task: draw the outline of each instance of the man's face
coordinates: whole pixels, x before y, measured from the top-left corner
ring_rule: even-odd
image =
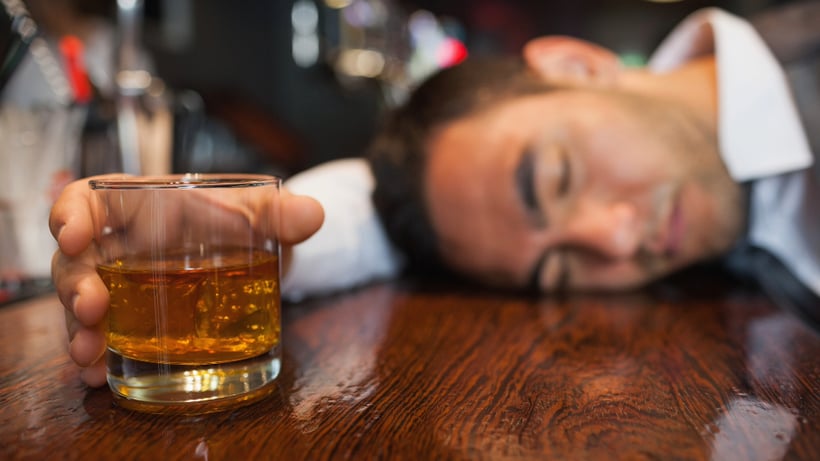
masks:
[[[741,232],[745,214],[740,187],[730,179],[717,152],[714,132],[678,106],[636,95],[598,91],[567,90],[517,98],[447,125],[431,139],[425,189],[426,198],[445,261],[458,271],[496,286],[523,287],[533,284],[543,291],[570,289],[621,289],[641,285],[685,266],[726,252]]]

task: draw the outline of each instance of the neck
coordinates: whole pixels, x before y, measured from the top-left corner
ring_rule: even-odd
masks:
[[[644,69],[627,70],[622,73],[618,84],[625,89],[669,100],[674,103],[686,106],[711,127],[717,129],[717,116],[718,110],[716,65],[714,57],[710,55],[693,60],[668,73],[656,74]]]

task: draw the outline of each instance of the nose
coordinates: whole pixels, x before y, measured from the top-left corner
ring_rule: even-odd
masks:
[[[625,201],[619,201],[610,203],[599,203],[589,202],[582,204],[578,208],[568,215],[564,227],[566,244],[588,249],[605,257],[616,259],[627,259],[635,255],[639,249],[640,243],[639,227],[637,211],[634,205]]]

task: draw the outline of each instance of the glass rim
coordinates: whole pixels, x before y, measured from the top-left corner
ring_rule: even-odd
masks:
[[[181,189],[254,187],[270,185],[278,185],[282,179],[274,175],[259,174],[227,173],[185,173],[183,174],[155,175],[137,176],[119,176],[90,179],[88,183],[91,190],[137,190],[160,189],[176,190]]]

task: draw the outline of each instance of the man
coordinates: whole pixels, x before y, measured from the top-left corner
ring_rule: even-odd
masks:
[[[804,287],[820,294],[820,188],[805,130],[793,100],[789,81],[756,31],[747,23],[718,9],[707,9],[694,14],[663,43],[646,69],[623,69],[612,52],[570,38],[542,38],[531,41],[523,51],[526,66],[515,61],[467,64],[441,73],[420,87],[405,106],[392,115],[370,154],[377,183],[373,198],[391,237],[416,264],[441,263],[465,275],[493,285],[549,291],[632,288],[692,264],[722,256],[742,245],[764,250],[782,262]],[[786,12],[781,19],[805,26],[820,18],[816,1]],[[813,46],[780,43],[778,51],[794,60],[818,49],[816,32]],[[814,95],[819,77],[814,67]]]
[[[491,285],[548,291],[571,289],[622,289],[638,286],[699,261],[715,258],[742,247],[761,247],[781,258],[804,286],[820,292],[818,214],[808,201],[818,196],[818,177],[809,169],[813,158],[785,76],[757,34],[746,22],[713,8],[690,17],[661,47],[647,69],[622,69],[612,53],[588,43],[561,37],[535,39],[522,53],[527,66],[515,59],[462,65],[429,80],[416,91],[407,105],[391,115],[370,154],[374,175],[360,159],[332,162],[288,180],[290,191],[315,196],[325,209],[325,226],[306,242],[293,248],[293,260],[283,282],[284,295],[294,298],[343,288],[396,274],[405,264],[426,269],[443,266]],[[83,379],[94,386],[104,383],[103,340],[99,323],[108,304],[104,288],[94,272],[86,186],[83,181],[70,186],[53,209],[50,225],[61,246],[51,269],[61,299],[66,306],[72,358],[86,369]],[[295,227],[280,238],[284,244],[295,244],[317,230],[322,209],[302,196],[283,209],[283,221]]]
[[[407,251],[428,261],[440,259],[455,270],[494,286],[546,290],[631,288],[725,251],[738,237],[743,227],[744,196],[739,185],[732,181],[718,154],[714,118],[715,97],[713,61],[708,57],[688,65],[683,75],[623,71],[616,58],[589,44],[570,39],[552,38],[531,42],[526,52],[532,57],[532,47],[557,48],[540,51],[545,57],[571,53],[562,64],[571,75],[549,63],[530,62],[536,72],[528,72],[524,62],[466,65],[439,76],[461,82],[445,104],[431,104],[425,92],[442,93],[435,78],[391,121],[395,124],[412,123],[429,116],[429,127],[388,127],[384,143],[390,146],[405,139],[421,151],[398,151],[406,156],[397,162],[393,151],[376,147],[372,160],[378,183],[374,196],[391,232],[411,244],[425,241],[425,235],[410,235],[416,228],[410,223],[429,223],[428,249]],[[401,171],[419,171],[417,217],[397,223],[391,214],[414,201],[390,193],[411,189],[390,179]],[[463,95],[465,114],[453,118],[449,104]],[[486,76],[474,89],[469,79],[475,74]],[[497,74],[486,68],[511,68]],[[425,163],[406,168],[406,161]],[[587,63],[588,57],[604,61]],[[445,120],[436,112],[441,107]]]
[[[353,217],[334,219],[305,245],[296,248],[290,287],[307,292],[321,290],[311,269],[325,262],[321,282],[343,286],[398,273],[406,257],[411,266],[427,271],[444,267],[490,284],[547,291],[567,289],[622,289],[642,285],[691,264],[731,254],[734,267],[769,266],[771,255],[786,264],[802,286],[820,292],[820,219],[812,204],[819,197],[807,133],[818,133],[817,66],[819,2],[789,5],[759,18],[758,24],[790,72],[785,74],[758,33],[745,21],[713,8],[690,16],[661,46],[646,69],[622,69],[613,53],[589,43],[557,36],[530,41],[522,53],[527,65],[513,58],[469,62],[438,74],[416,90],[407,104],[390,115],[369,156],[375,178],[374,202],[390,240],[402,250],[400,258],[391,251],[367,204],[321,186],[343,178],[365,191],[374,181],[369,172],[346,161],[344,166],[327,165],[290,183],[314,183],[301,193],[321,194],[326,210],[358,210]],[[332,245],[341,231],[371,245]],[[800,90],[801,111],[796,108],[791,94]],[[364,255],[358,247],[379,248]],[[772,282],[773,289],[788,282],[777,280]]]

